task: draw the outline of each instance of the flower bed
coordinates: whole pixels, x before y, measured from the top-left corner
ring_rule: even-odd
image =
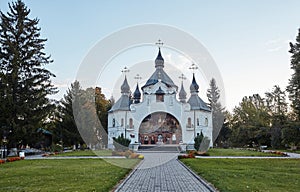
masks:
[[[135,159],[144,159],[144,156],[133,152],[129,150],[128,150],[124,152],[120,151],[121,152],[117,151],[112,151],[112,155],[115,156],[125,156],[126,158]]]
[[[8,162],[12,162],[22,160],[24,160],[24,157],[9,157],[6,159],[0,159],[0,164],[3,164],[7,162],[8,164]]]
[[[206,152],[203,152],[191,150],[192,151],[188,151],[188,154],[180,155],[179,154],[178,159],[195,158],[195,156],[208,156],[210,155]]]

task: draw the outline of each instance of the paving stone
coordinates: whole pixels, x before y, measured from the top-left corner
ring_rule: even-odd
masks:
[[[141,191],[145,191],[150,192],[150,191],[157,192],[182,192],[201,191],[205,192],[210,190],[201,182],[195,176],[176,160],[178,153],[157,153],[144,153],[145,159],[141,163],[137,169],[126,179],[124,181],[116,191],[121,192]]]

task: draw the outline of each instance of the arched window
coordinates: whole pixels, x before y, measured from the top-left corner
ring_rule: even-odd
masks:
[[[190,117],[188,118],[187,127],[190,128],[191,128],[191,118]]]
[[[112,123],[112,127],[115,127],[115,118],[113,118]]]
[[[129,127],[132,128],[133,128],[133,119],[131,117],[129,120]]]
[[[208,126],[208,118],[205,118],[205,126]]]
[[[197,126],[201,125],[200,124],[199,118],[197,118]]]

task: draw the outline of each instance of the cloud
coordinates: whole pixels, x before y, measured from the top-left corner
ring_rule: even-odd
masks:
[[[282,46],[278,46],[280,47],[270,48],[266,51],[271,52],[275,52],[280,50],[281,48],[282,50]]]
[[[291,40],[289,39],[285,39],[285,40],[281,38],[275,38],[277,39],[272,39],[265,42],[265,45],[268,52],[276,52],[281,50],[285,47],[288,46],[289,42],[291,42]]]

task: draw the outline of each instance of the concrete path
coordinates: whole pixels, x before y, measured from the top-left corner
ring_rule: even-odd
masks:
[[[115,191],[122,192],[167,192],[174,191],[181,192],[192,192],[190,191],[199,192],[214,191],[214,189],[207,184],[200,178],[194,174],[183,165],[177,160],[178,153],[149,153],[143,153],[145,158],[140,164],[119,186]]]

